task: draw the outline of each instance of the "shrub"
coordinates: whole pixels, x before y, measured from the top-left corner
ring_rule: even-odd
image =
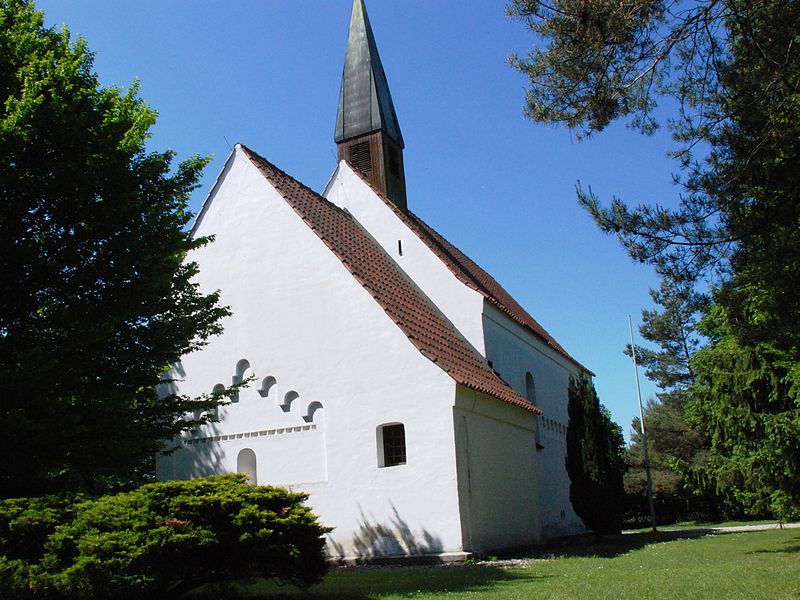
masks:
[[[150,484],[130,492],[90,499],[65,496],[6,500],[0,506],[0,598],[92,598],[175,597],[199,585],[245,577],[272,578],[304,587],[319,582],[327,570],[323,552],[325,531],[304,503],[308,496],[276,487],[247,485],[244,475],[224,475],[192,480]]]

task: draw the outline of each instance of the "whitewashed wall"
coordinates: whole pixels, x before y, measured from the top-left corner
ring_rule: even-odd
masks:
[[[256,453],[258,484],[285,484],[311,493],[310,503],[325,525],[336,527],[329,539],[330,553],[343,556],[388,554],[460,552],[462,545],[457,490],[452,409],[456,384],[447,374],[420,354],[373,299],[237,148],[204,206],[196,226],[196,235],[216,235],[216,242],[191,254],[200,266],[199,282],[204,291],[221,289],[223,304],[230,305],[234,315],[224,321],[225,332],[202,350],[185,357],[179,366],[180,392],[192,395],[211,391],[217,383],[231,384],[233,376],[255,374],[256,383],[240,393],[239,401],[221,409],[222,421],[184,438],[181,449],[157,461],[160,478],[189,477],[212,472],[235,472],[239,453],[248,447]],[[405,424],[408,464],[384,468],[377,467],[376,427],[393,421]],[[313,401],[324,407],[309,421],[302,418]],[[276,380],[264,398],[258,391],[267,376]],[[241,358],[250,362],[245,374],[235,372]],[[288,392],[298,394],[284,412],[282,405]]]
[[[542,534],[545,539],[584,531],[586,527],[575,513],[569,500],[569,478],[565,469],[568,384],[570,374],[577,375],[579,369],[573,364],[487,302],[484,309],[484,327],[487,358],[492,361],[493,367],[507,383],[522,395],[526,396],[526,373],[531,372],[535,385],[535,404],[544,411],[544,415],[539,417],[540,442],[545,447],[536,453],[540,478]]]
[[[324,193],[329,200],[351,212],[383,248],[431,299],[478,351],[491,361],[494,369],[521,395],[526,395],[525,375],[529,371],[533,375],[537,391],[536,403],[546,412],[539,422],[539,439],[544,448],[537,453],[542,498],[540,527],[543,539],[584,531],[584,525],[574,512],[569,501],[569,481],[564,466],[566,450],[567,394],[569,373],[576,373],[578,368],[486,301],[483,296],[457,279],[446,266],[359,177],[346,162],[341,161],[327,185]],[[399,255],[398,240],[402,241],[403,255]]]
[[[441,260],[430,249],[374,192],[352,169],[347,162],[341,161],[324,191],[325,197],[335,204],[349,211],[370,234],[423,291],[476,349],[484,355],[484,339],[481,319],[483,296],[459,281]],[[402,247],[402,256],[399,250],[398,241]]]
[[[535,446],[535,432],[536,418],[534,414],[463,387],[459,386],[453,416],[456,434],[460,493],[465,545],[477,553],[528,546],[541,541],[540,500],[537,471],[537,452]]]

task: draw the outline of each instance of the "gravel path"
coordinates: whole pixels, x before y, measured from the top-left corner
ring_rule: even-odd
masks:
[[[756,531],[776,529],[780,529],[782,524],[776,523],[761,524],[732,526],[708,527],[699,526],[696,528],[704,531],[721,532],[735,532]],[[659,531],[671,532],[690,531],[695,528],[678,528],[674,529],[667,527],[662,527]],[[800,523],[783,523],[782,528],[787,529],[791,529],[800,528]]]

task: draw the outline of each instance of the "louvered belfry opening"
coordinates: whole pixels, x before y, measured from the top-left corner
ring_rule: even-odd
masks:
[[[349,147],[349,161],[352,166],[366,176],[369,176],[372,170],[372,161],[370,149],[370,145],[368,141],[365,141],[354,144]]]
[[[405,183],[402,150],[399,146],[381,130],[352,138],[338,143],[338,159],[347,161],[352,167],[363,175],[373,187],[388,198],[397,206],[403,210],[407,210]]]

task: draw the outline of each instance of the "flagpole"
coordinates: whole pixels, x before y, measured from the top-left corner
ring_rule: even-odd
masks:
[[[648,446],[640,387],[636,354],[631,317],[629,314],[629,327],[631,342],[631,348],[634,367],[638,401],[640,416],[640,428],[643,451],[643,465],[646,472],[647,492],[651,523],[652,531],[657,531],[655,510],[653,496],[653,490]]]

